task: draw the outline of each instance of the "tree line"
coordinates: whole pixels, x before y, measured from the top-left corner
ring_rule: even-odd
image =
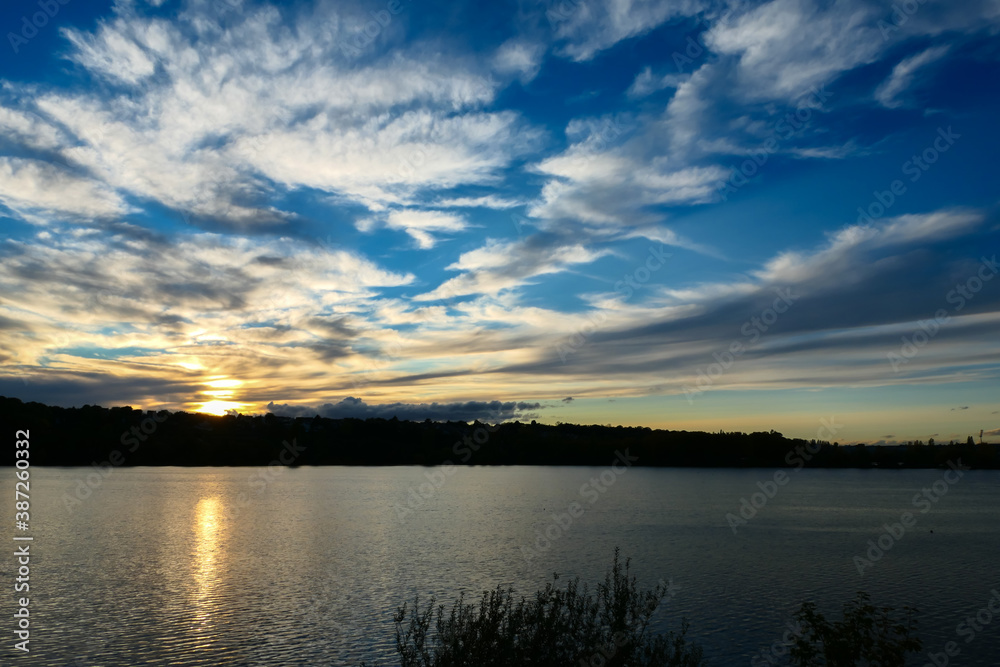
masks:
[[[194,466],[327,465],[607,465],[625,449],[639,466],[712,467],[934,468],[959,459],[967,467],[996,469],[1000,463],[997,444],[973,442],[925,443],[917,441],[891,447],[788,438],[775,431],[746,433],[669,430],[634,427],[566,424],[551,425],[513,421],[495,425],[454,421],[441,422],[370,418],[279,417],[273,414],[216,416],[198,413],[135,410],[130,407],[85,406],[67,409],[0,396],[0,420],[12,429],[31,429],[32,465],[83,466],[108,462],[115,466],[162,465]]]

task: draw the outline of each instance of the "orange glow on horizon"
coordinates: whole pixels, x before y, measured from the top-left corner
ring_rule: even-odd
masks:
[[[239,409],[246,404],[231,401],[213,400],[204,403],[201,407],[196,410],[197,412],[219,416],[225,415],[227,410]]]

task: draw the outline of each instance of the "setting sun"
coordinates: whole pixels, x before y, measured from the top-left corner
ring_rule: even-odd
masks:
[[[235,402],[218,400],[213,400],[205,403],[197,410],[197,412],[219,416],[225,415],[227,410],[239,409],[244,406],[244,404]]]

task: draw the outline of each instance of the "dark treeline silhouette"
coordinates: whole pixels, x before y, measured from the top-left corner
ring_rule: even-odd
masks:
[[[79,466],[106,463],[129,466],[144,465],[215,466],[266,465],[273,462],[295,465],[403,465],[407,464],[532,465],[608,465],[625,449],[636,466],[720,467],[911,468],[943,467],[951,460],[973,468],[999,468],[1000,457],[997,444],[976,444],[971,437],[966,442],[941,444],[914,442],[902,445],[853,445],[787,438],[775,431],[750,433],[653,430],[647,427],[635,427],[507,422],[495,427],[478,422],[416,422],[377,418],[343,419],[232,415],[221,417],[197,413],[135,410],[129,407],[106,408],[87,405],[80,408],[62,408],[0,396],[0,420],[14,435],[14,429],[30,429],[32,465]]]

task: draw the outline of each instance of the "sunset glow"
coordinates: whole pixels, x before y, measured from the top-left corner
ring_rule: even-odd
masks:
[[[994,172],[1000,137],[995,125],[998,13],[980,2],[919,2],[920,12],[887,30],[888,6],[870,1],[562,3],[559,17],[544,3],[517,11],[494,4],[402,8],[373,34],[371,7],[350,3],[169,2],[72,3],[30,42],[6,50],[0,95],[0,362],[0,394],[62,405],[103,404],[223,412],[589,422],[672,428],[764,428],[810,439],[832,414],[844,423],[840,438],[874,443],[998,433],[1000,290],[995,253],[1000,244]]]

